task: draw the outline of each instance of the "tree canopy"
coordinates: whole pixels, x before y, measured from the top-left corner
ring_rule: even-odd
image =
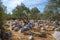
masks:
[[[47,4],[43,13],[41,14],[40,10],[36,7],[34,7],[30,9],[27,7],[22,3],[20,4],[22,5],[17,5],[15,9],[14,7],[14,11],[13,9],[12,14],[9,13],[8,15],[6,12],[6,7],[3,5],[2,4],[1,0],[0,3],[0,11],[1,9],[0,14],[1,12],[0,16],[1,14],[2,18],[7,19],[12,18],[19,19],[17,18],[28,19],[45,19],[56,20],[60,20],[59,17],[60,19],[60,7],[59,3],[60,5],[60,0],[48,0],[48,4]]]
[[[49,0],[49,3],[46,5],[44,13],[45,13],[45,16],[44,14],[45,18],[49,19],[48,18],[51,20],[60,20],[59,17],[60,19],[60,12],[59,14],[60,10],[60,5],[59,7],[60,0]]]
[[[23,18],[28,19],[29,18],[33,18],[33,17],[36,18],[38,13],[41,11],[37,10],[39,9],[35,7],[30,10],[30,9],[26,7],[22,2],[21,5],[17,5],[17,6],[13,11],[12,10],[13,14],[12,13],[13,17],[18,18]],[[31,17],[29,17],[30,15]]]

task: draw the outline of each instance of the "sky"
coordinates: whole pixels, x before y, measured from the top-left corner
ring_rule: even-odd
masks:
[[[30,9],[34,7],[37,7],[42,13],[44,10],[44,9],[48,2],[48,0],[2,0],[4,6],[5,5],[7,8],[7,13],[12,13],[12,11],[16,6],[22,4],[20,3],[24,3],[26,6],[27,7],[31,8]]]

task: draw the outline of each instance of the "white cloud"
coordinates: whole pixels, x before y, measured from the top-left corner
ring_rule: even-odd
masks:
[[[24,0],[2,0],[4,5],[7,6],[7,11],[10,12],[18,5]]]
[[[30,8],[34,7],[34,5],[38,6],[35,4],[43,4],[41,3],[48,1],[46,0],[2,0],[4,5],[7,6],[7,11],[10,12],[18,5],[22,3],[21,2],[25,4],[26,6]],[[28,5],[33,5],[31,7]],[[41,8],[39,5],[38,9],[40,7],[41,9],[42,5]]]

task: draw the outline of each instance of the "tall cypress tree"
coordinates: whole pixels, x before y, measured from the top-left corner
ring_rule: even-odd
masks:
[[[3,12],[3,9],[1,0],[0,1],[0,28],[2,28],[3,22],[2,16]]]
[[[4,40],[4,33],[3,22],[3,15],[4,11],[2,3],[2,1],[0,0],[0,23],[1,35],[0,36],[2,40]]]

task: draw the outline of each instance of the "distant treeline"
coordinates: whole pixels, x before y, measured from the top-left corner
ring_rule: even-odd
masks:
[[[17,5],[16,8],[13,9],[12,14],[10,13],[5,12],[8,10],[6,10],[7,7],[6,7],[2,4],[2,2],[0,1],[0,5],[1,5],[0,10],[2,10],[2,11],[0,11],[0,13],[2,13],[2,14],[0,14],[0,15],[2,15],[2,18],[3,20],[6,20],[6,19],[36,19],[37,21],[38,19],[45,19],[46,20],[47,19],[55,21],[54,20],[60,20],[60,6],[59,5],[60,4],[60,0],[48,0],[48,3],[45,8],[42,14],[40,11],[37,7],[34,7],[34,8],[30,9],[27,7],[22,2],[21,5]],[[3,8],[1,9],[1,8]],[[2,9],[3,9],[3,10]],[[0,18],[1,18],[1,17]]]

